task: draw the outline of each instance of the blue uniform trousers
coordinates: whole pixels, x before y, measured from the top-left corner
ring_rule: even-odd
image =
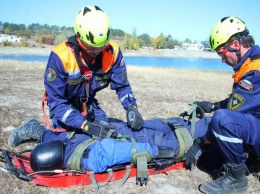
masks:
[[[208,139],[212,140],[215,139],[227,163],[238,164],[245,162],[246,158],[244,151],[256,156],[256,157],[260,157],[260,119],[257,118],[251,115],[225,109],[218,109],[214,114],[207,133],[206,135]]]

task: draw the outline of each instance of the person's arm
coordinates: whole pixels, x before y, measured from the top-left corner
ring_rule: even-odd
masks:
[[[134,97],[130,84],[127,78],[127,74],[125,62],[121,52],[119,48],[119,51],[114,65],[112,68],[111,84],[110,84],[112,90],[116,90],[116,92],[125,110],[127,110],[126,116],[127,118],[127,122],[129,126],[134,129],[141,129],[144,123],[142,116],[139,112],[137,107],[136,100]]]
[[[48,103],[50,111],[50,113],[53,117],[54,118],[53,122],[59,122],[59,124],[57,123],[53,123],[59,126],[60,122],[68,126],[70,126],[76,128],[80,128],[85,119],[79,111],[71,108],[70,104],[68,103],[67,94],[67,72],[66,72],[62,63],[60,59],[57,55],[56,53],[52,52],[49,58],[47,66],[44,75],[44,84],[48,97]]]
[[[128,110],[129,105],[133,105],[137,107],[136,100],[133,93],[129,80],[127,78],[127,70],[124,58],[123,58],[121,50],[119,49],[117,57],[113,66],[112,65],[111,73],[112,73],[111,77],[111,81],[110,86],[112,90],[116,90],[118,97],[125,110]]]
[[[215,111],[219,109],[225,109],[227,106],[228,98],[219,102],[215,102],[213,103],[209,101],[195,101],[194,103],[201,107],[205,112],[206,113],[212,113],[210,112]]]

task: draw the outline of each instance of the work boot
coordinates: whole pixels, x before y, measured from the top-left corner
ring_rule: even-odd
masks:
[[[246,167],[244,163],[242,163],[238,165],[232,164],[227,164],[226,167],[226,172],[224,176],[217,179],[216,180],[208,181],[204,183],[200,186],[200,190],[205,193],[208,194],[218,194],[243,193],[247,193],[248,186],[248,182],[247,178],[245,174]]]
[[[13,130],[8,139],[8,145],[12,147],[15,147],[22,142],[28,140],[33,139],[39,141],[37,142],[41,142],[43,134],[46,129],[44,126],[40,125],[40,124],[37,120],[33,118],[30,118],[25,121],[24,122],[24,123]]]

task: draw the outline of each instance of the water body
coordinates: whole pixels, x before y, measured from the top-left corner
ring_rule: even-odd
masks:
[[[223,63],[222,63],[220,59],[215,59],[193,58],[170,58],[150,57],[146,56],[142,57],[138,56],[139,57],[131,57],[125,56],[125,61],[127,65],[135,66],[148,67],[154,67],[171,68],[182,69],[203,70],[228,71],[233,71],[233,69],[227,65]],[[0,59],[10,60],[31,61],[37,61],[46,62],[46,64],[48,60],[48,56],[0,56]]]

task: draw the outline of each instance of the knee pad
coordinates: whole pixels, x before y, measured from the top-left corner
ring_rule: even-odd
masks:
[[[64,148],[65,146],[62,141],[58,140],[55,141],[45,142],[37,145],[32,151],[30,157],[30,164],[33,171],[39,171],[52,170],[61,169],[63,168],[64,158]]]

